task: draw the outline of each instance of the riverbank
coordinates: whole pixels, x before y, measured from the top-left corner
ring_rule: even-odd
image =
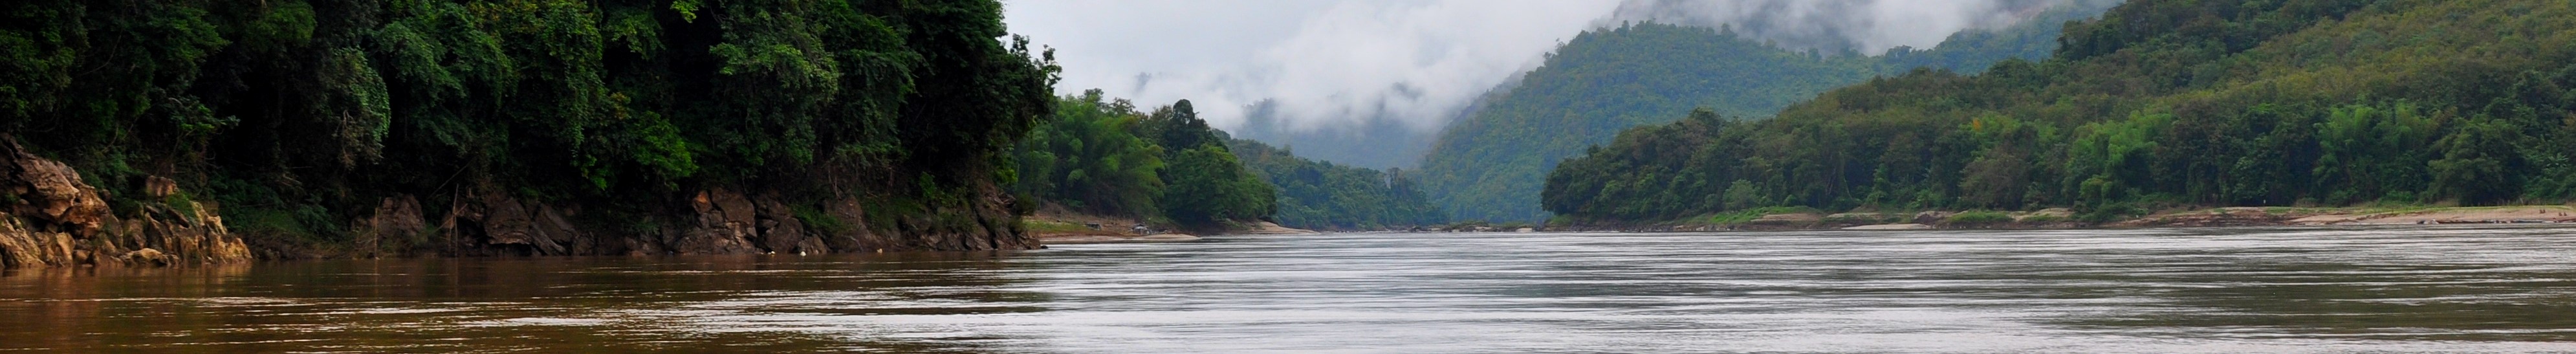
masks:
[[[959,196],[981,196],[931,203],[896,195],[843,194],[819,198],[778,189],[702,184],[668,192],[625,195],[617,198],[537,197],[503,190],[527,187],[484,180],[433,194],[403,189],[374,190],[380,194],[348,197],[376,202],[346,209],[312,208],[281,212],[278,204],[230,204],[189,193],[189,179],[158,176],[102,177],[86,174],[64,162],[40,156],[0,133],[0,270],[92,266],[197,266],[241,263],[257,259],[304,259],[503,256],[813,254],[925,250],[1037,249],[1038,241],[1010,227],[1015,220],[1000,184],[977,181],[944,190]]]
[[[1838,230],[1875,231],[1959,229],[2055,229],[2201,227],[2458,224],[2576,224],[2576,207],[2557,205],[2485,207],[2348,207],[2344,208],[2238,207],[2170,211],[2107,222],[2079,221],[2071,210],[2061,208],[2014,212],[1976,211],[1931,211],[1908,213],[1847,213],[1785,212],[1693,218],[1674,222],[1638,224],[1583,224],[1550,226],[1547,231],[1624,231],[1628,232]]]
[[[1058,206],[1048,206],[1022,219],[1023,229],[1046,244],[1115,243],[1144,242],[1189,242],[1203,239],[1189,231],[1178,230],[1174,227],[1132,218],[1075,213]],[[1285,227],[1265,220],[1251,223],[1230,225],[1222,230],[1197,230],[1196,233],[1225,235],[1308,235],[1321,234],[1317,231]]]

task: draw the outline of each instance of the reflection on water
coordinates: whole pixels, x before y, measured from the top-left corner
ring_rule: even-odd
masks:
[[[1014,253],[933,253],[796,257],[445,259],[261,263],[254,266],[165,270],[17,271],[0,280],[0,349],[145,350],[160,352],[451,352],[455,351],[906,352],[1728,352],[2123,353],[2576,352],[2576,228],[2368,228],[1989,232],[1801,232],[1700,234],[1370,234],[1223,238],[1188,244],[1076,245]]]

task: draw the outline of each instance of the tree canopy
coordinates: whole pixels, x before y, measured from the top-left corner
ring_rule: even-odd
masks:
[[[1100,90],[1089,90],[1080,95],[1061,97],[1053,120],[1039,126],[1017,149],[1016,157],[1023,179],[1016,184],[1017,191],[1034,201],[1055,202],[1082,212],[1168,221],[1195,228],[1216,228],[1227,222],[1251,222],[1272,217],[1277,192],[1247,169],[1223,143],[1230,139],[1222,132],[1209,127],[1186,99],[1144,114],[1126,100],[1105,98]]]
[[[2044,61],[2006,60],[1975,76],[1924,69],[1827,93],[1760,121],[1730,123],[1702,111],[1679,123],[1629,130],[1608,145],[1562,164],[1550,175],[1543,202],[1550,211],[1586,220],[1659,220],[1766,206],[1801,206],[1825,209],[2021,209],[2071,206],[2095,219],[2170,206],[2262,206],[2444,203],[2470,205],[2569,200],[2576,193],[2576,149],[2576,46],[2576,6],[2560,2],[2377,0],[2208,1],[2142,0],[2120,5],[2097,20],[2066,25],[2060,50]]]
[[[1048,53],[1032,52],[1023,41],[1005,41],[999,2],[987,0],[860,1],[852,0],[589,0],[113,1],[33,0],[0,5],[0,129],[18,137],[32,149],[66,161],[115,194],[128,194],[141,176],[165,176],[226,203],[225,213],[252,234],[329,237],[381,195],[447,196],[464,187],[485,186],[540,200],[612,200],[679,193],[688,187],[730,185],[904,198],[918,190],[963,190],[1010,173],[1001,155],[1052,110],[1055,67]],[[604,203],[596,216],[653,214],[617,203]]]

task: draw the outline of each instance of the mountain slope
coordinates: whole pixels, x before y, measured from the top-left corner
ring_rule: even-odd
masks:
[[[2379,0],[2248,2],[2147,0],[2120,5],[2096,21],[2069,26],[2056,57],[2037,63],[2009,61],[1977,76],[1923,71],[1834,91],[1755,123],[1700,119],[1624,132],[1613,145],[1562,165],[1550,176],[1544,203],[1553,212],[1595,221],[1653,221],[1721,211],[1771,206],[1804,206],[1835,210],[1869,207],[1881,209],[2074,207],[2095,219],[2170,206],[2256,206],[2442,203],[2489,204],[2576,199],[2576,80],[2576,5],[2564,2]]]
[[[1308,229],[1335,229],[1350,230],[1442,224],[1446,215],[1436,208],[1401,169],[1376,170],[1311,160],[1253,140],[1235,139],[1228,143],[1245,166],[1262,176],[1279,190],[1276,220],[1284,226]]]
[[[1547,173],[1559,160],[1581,154],[1585,147],[1606,143],[1621,130],[1641,125],[1669,122],[1695,107],[1707,107],[1726,117],[1762,117],[1828,90],[1926,64],[1949,70],[1979,70],[1994,60],[2043,53],[2054,47],[2055,30],[2064,20],[2091,15],[2092,9],[2071,7],[2053,10],[2009,28],[1959,33],[1943,46],[1928,50],[1903,49],[1884,56],[1828,56],[1795,52],[1716,29],[1645,23],[1587,32],[1571,40],[1501,98],[1446,129],[1422,164],[1423,181],[1435,197],[1460,220],[1536,220],[1544,215],[1537,202]]]

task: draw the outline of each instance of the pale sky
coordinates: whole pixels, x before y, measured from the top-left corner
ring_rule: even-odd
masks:
[[[1009,30],[1055,50],[1066,71],[1058,92],[1071,94],[1094,87],[1149,108],[1188,98],[1214,126],[1231,129],[1240,125],[1244,105],[1275,99],[1292,130],[1358,124],[1376,117],[1389,117],[1421,130],[1438,129],[1464,105],[1515,74],[1535,67],[1547,52],[1586,29],[1620,19],[1648,19],[1706,25],[1762,21],[1773,33],[1745,32],[1790,42],[1821,36],[1840,38],[1872,54],[1900,44],[1928,48],[1959,29],[1991,23],[2001,9],[2049,0],[1004,0]]]
[[[1240,125],[1242,107],[1266,99],[1276,99],[1292,126],[1358,123],[1382,110],[1423,130],[1435,129],[1447,115],[1516,72],[1533,67],[1542,54],[1617,8],[1614,0],[1008,0],[1005,16],[1012,32],[1028,35],[1039,44],[1053,46],[1066,70],[1059,92],[1071,93],[1095,87],[1150,107],[1188,98],[1214,126],[1229,128]]]

